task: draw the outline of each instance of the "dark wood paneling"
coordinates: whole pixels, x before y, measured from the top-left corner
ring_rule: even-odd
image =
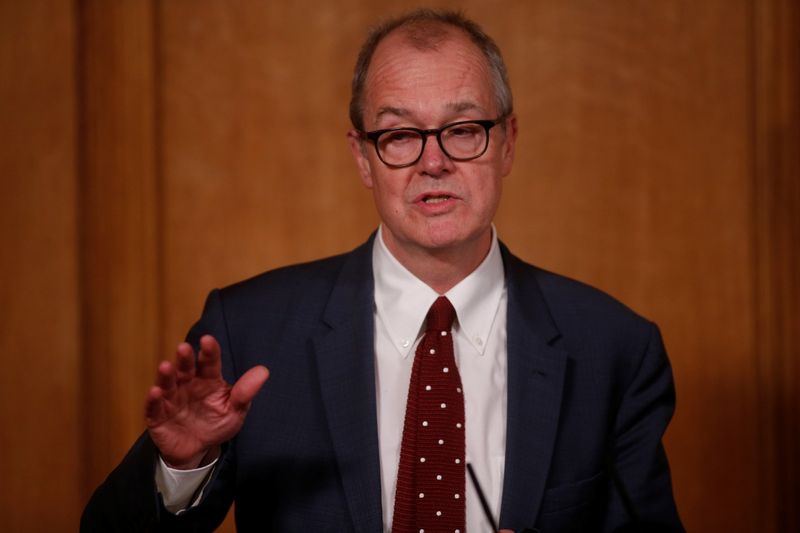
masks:
[[[800,457],[800,364],[797,357],[800,352],[800,102],[800,6],[792,0],[754,1],[754,148],[756,156],[753,176],[755,284],[756,293],[756,341],[752,348],[757,364],[759,383],[760,452],[758,460],[760,477],[758,508],[769,531],[800,531]]]
[[[753,379],[753,310],[751,244],[751,173],[748,3],[726,2],[599,3],[595,2],[542,3],[502,20],[501,42],[508,55],[520,118],[520,140],[517,165],[509,181],[497,226],[515,250],[533,261],[602,287],[660,325],[675,369],[679,408],[667,436],[678,504],[689,531],[748,531],[754,529],[756,512],[750,502],[757,498],[755,383]],[[736,446],[728,445],[729,435],[737,434]]]
[[[84,496],[105,477],[144,428],[143,409],[144,396],[154,376],[159,353],[158,333],[160,312],[158,286],[158,220],[159,204],[156,161],[154,19],[151,2],[87,0],[80,3],[81,117],[81,269],[84,336],[83,442]]]
[[[206,290],[253,275],[265,269],[345,251],[365,239],[377,222],[369,195],[360,184],[345,141],[350,69],[364,28],[351,3],[277,3],[176,1],[162,4],[164,63],[163,95],[165,214],[164,220],[166,329],[168,344],[181,337],[199,312]]]
[[[87,493],[113,467],[142,428],[142,403],[158,359],[167,357],[199,312],[205,291],[272,267],[343,251],[362,241],[377,223],[370,197],[360,184],[345,143],[350,70],[366,27],[385,15],[402,11],[418,2],[274,2],[173,0],[169,2],[80,0],[73,5],[44,1],[0,3],[0,58],[3,113],[0,174],[3,184],[0,237],[11,254],[0,270],[4,361],[0,405],[0,445],[10,464],[2,495],[3,530],[72,530]],[[497,222],[501,236],[521,257],[603,287],[661,325],[674,365],[679,398],[677,416],[667,436],[679,507],[690,531],[791,531],[798,528],[798,338],[800,206],[798,7],[790,0],[499,2],[433,2],[464,7],[497,38],[509,64],[520,125],[518,157]],[[60,454],[47,453],[53,435],[59,435]]]
[[[0,360],[0,452],[3,458],[3,480],[0,484],[0,530],[17,532],[64,531],[75,530],[81,503],[77,488],[80,477],[79,437],[80,433],[78,399],[81,383],[80,364],[75,143],[75,76],[74,23],[69,3],[54,0],[31,2],[0,2],[0,169],[0,249]]]

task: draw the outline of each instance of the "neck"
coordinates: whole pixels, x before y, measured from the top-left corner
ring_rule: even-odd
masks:
[[[492,240],[492,230],[487,231],[473,242],[451,247],[430,249],[417,246],[403,246],[396,242],[384,232],[384,242],[387,248],[398,261],[415,276],[439,294],[444,294],[474,271],[486,257],[490,249]]]

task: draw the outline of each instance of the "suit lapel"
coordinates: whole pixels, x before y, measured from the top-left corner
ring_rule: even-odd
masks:
[[[518,260],[502,247],[508,290],[507,348],[508,356],[508,401],[505,470],[500,523],[501,527],[522,529],[534,525],[542,500],[557,432],[567,358],[567,354],[551,345],[559,335],[534,276],[534,268]]]
[[[322,329],[314,338],[321,390],[347,503],[356,532],[382,532],[381,492],[374,364],[373,283],[371,257],[372,239],[348,255],[324,313]],[[506,458],[500,522],[501,527],[528,527],[535,523],[543,496],[557,431],[567,358],[565,352],[551,345],[559,336],[534,276],[534,270],[510,254],[506,247],[501,245],[508,287],[507,349],[508,353],[508,394]]]
[[[314,339],[321,391],[347,504],[357,532],[382,532],[381,493],[375,383],[373,328],[373,282],[371,260],[372,238],[367,243],[349,254],[331,294],[323,318],[324,326]]]

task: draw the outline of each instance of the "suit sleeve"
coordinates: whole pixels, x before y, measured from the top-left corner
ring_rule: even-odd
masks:
[[[675,406],[675,395],[672,372],[658,328],[650,323],[650,333],[646,348],[639,360],[638,368],[626,389],[614,425],[615,439],[610,459],[610,472],[613,482],[604,531],[683,532],[672,492],[669,467],[662,441],[662,437],[673,414]]]
[[[158,451],[146,431],[136,442],[122,461],[93,494],[82,515],[80,529],[82,533],[107,532],[139,532],[143,531],[174,532],[212,532],[222,523],[233,500],[233,492],[235,481],[236,461],[230,444],[225,447],[199,505],[177,515],[170,513],[163,505],[155,483],[155,469]],[[228,337],[219,292],[215,290],[208,296],[202,317],[192,328],[187,336],[187,341],[197,349],[200,337],[206,334],[215,335],[222,348],[224,377],[230,382],[234,374],[232,368]]]

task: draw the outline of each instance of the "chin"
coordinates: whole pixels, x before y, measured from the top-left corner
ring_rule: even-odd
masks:
[[[463,231],[463,228],[442,228],[428,231],[424,239],[430,249],[444,250],[449,249],[455,249],[468,244],[478,241],[483,232],[471,233]]]

